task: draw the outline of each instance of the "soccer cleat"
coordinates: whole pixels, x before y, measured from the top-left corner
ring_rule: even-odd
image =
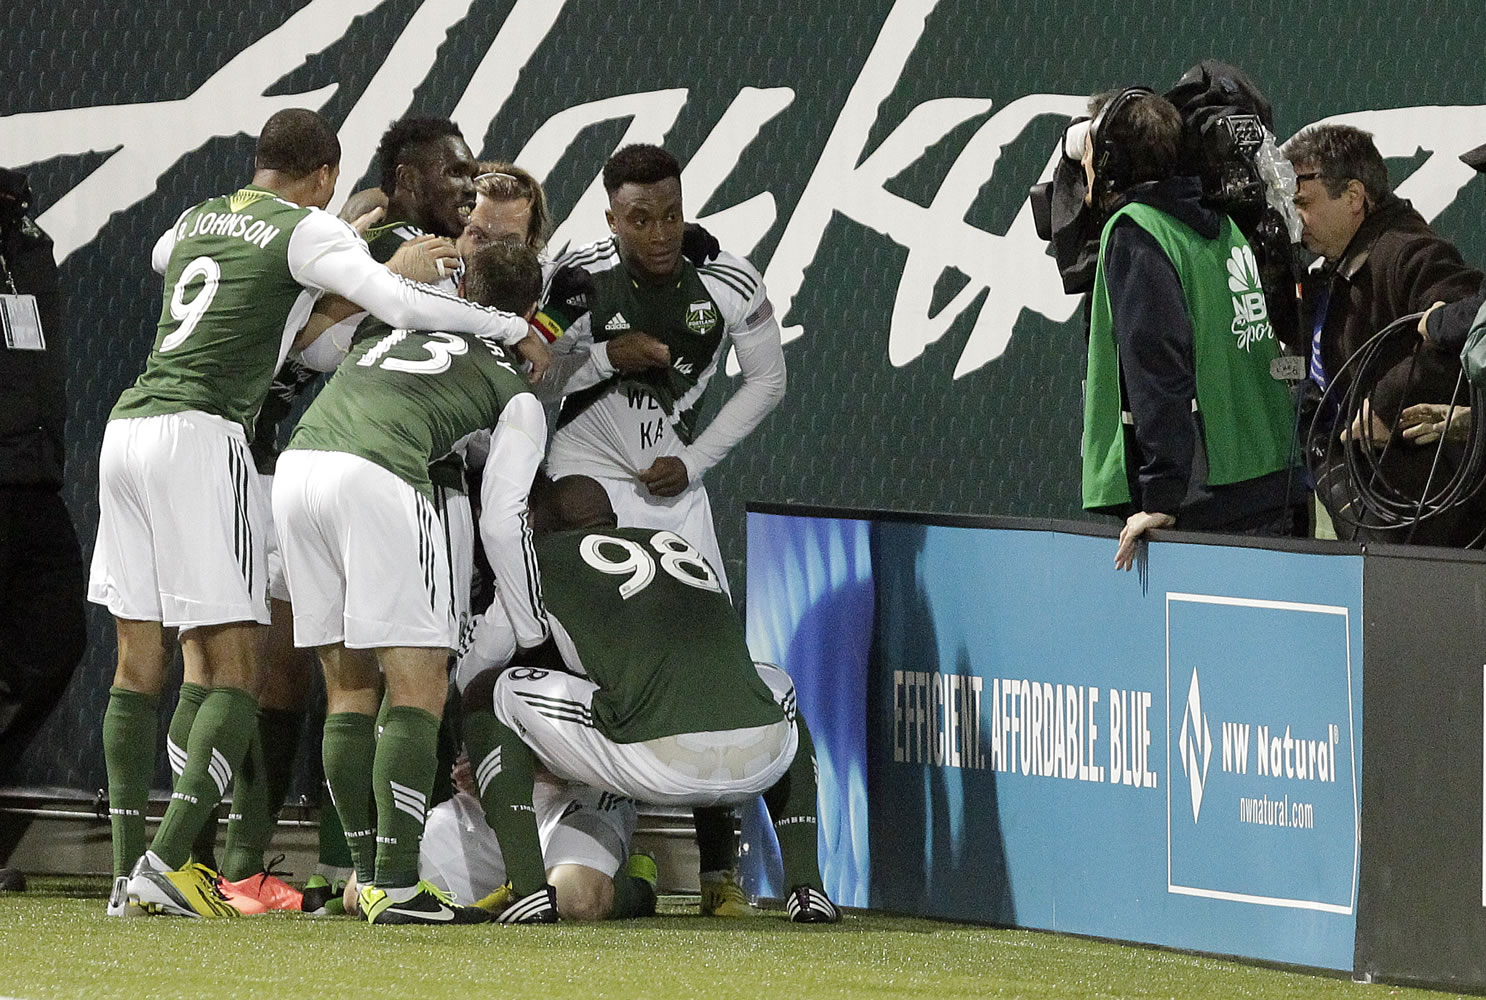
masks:
[[[344,916],[346,912],[342,896],[345,886],[344,880],[332,882],[322,875],[316,874],[309,879],[302,893],[300,910],[305,913],[314,916]]]
[[[147,913],[200,917],[237,917],[240,912],[229,904],[218,888],[219,875],[200,864],[189,864],[182,870],[169,870],[152,851],[142,856],[136,863],[127,883],[127,903],[135,903]]]
[[[542,888],[535,892],[517,899],[495,916],[497,922],[511,924],[535,924],[556,923],[559,919],[557,908],[555,887],[545,883]],[[514,897],[514,891],[508,882],[504,888]]]
[[[488,912],[478,907],[456,904],[451,896],[425,880],[418,883],[409,899],[401,901],[394,900],[387,891],[373,885],[362,887],[359,896],[360,909],[370,924],[467,924],[487,922],[492,918]]]
[[[840,910],[829,899],[823,891],[802,884],[791,889],[786,900],[786,909],[791,922],[811,924],[831,924],[839,922],[841,918]]]
[[[498,915],[511,906],[516,900],[514,889],[509,881],[473,904],[494,916]]]
[[[756,916],[756,912],[736,880],[736,872],[728,870],[719,872],[702,872],[700,878],[701,899],[700,912],[702,916],[740,918]]]
[[[119,876],[114,878],[106,910],[107,916],[117,917],[143,916],[144,912],[137,903],[129,901],[128,892],[129,876]]]
[[[222,880],[218,886],[228,901],[242,912],[263,912],[267,910],[285,910],[300,911],[303,907],[303,894],[283,880],[281,875],[289,873],[274,871],[275,867],[284,861],[285,855],[279,854],[261,872],[236,881]],[[245,908],[240,904],[249,901],[261,904],[261,908]]]

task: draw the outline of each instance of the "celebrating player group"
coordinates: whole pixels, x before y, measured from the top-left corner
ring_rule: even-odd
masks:
[[[547,203],[537,181],[513,163],[478,163],[452,122],[422,117],[393,122],[377,151],[380,188],[353,195],[340,219],[325,212],[339,180],[340,142],[319,114],[299,109],[277,112],[261,129],[250,184],[187,209],[153,247],[152,266],[165,278],[160,321],[144,370],[110,412],[99,462],[100,517],[88,595],[115,616],[119,656],[103,724],[115,876],[109,914],[231,917],[273,909],[358,914],[371,924],[543,923],[653,915],[658,874],[652,858],[629,850],[639,802],[695,810],[704,915],[752,914],[734,874],[737,850],[731,807],[762,795],[779,838],[791,921],[828,924],[840,918],[819,877],[814,746],[785,672],[753,661],[731,602],[703,477],[778,404],[786,385],[779,328],[757,270],[684,220],[680,164],[659,146],[625,146],[603,166],[611,238],[546,259]],[[324,680],[322,865],[305,887],[290,886],[263,862],[287,786],[316,662]],[[177,643],[185,675],[165,746],[175,783],[154,839],[145,841],[149,785],[157,763],[157,709]],[[731,347],[743,378],[709,423],[699,420],[701,398]],[[216,810],[231,795],[224,861],[215,858]],[[297,395],[324,380],[317,393],[290,428]]]

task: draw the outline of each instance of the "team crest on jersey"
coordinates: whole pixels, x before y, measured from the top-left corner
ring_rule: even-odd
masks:
[[[717,320],[717,313],[715,305],[710,300],[704,300],[691,303],[687,308],[685,323],[690,330],[699,335],[704,335],[709,332]]]

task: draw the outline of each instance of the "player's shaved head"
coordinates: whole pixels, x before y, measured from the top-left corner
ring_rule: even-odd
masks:
[[[670,178],[680,179],[681,169],[678,160],[664,148],[648,144],[632,144],[617,151],[604,165],[602,177],[606,192],[611,196],[626,184],[650,185]]]
[[[273,170],[291,178],[301,178],[324,166],[338,167],[341,155],[340,143],[335,131],[323,117],[309,109],[295,108],[278,111],[265,124],[259,135],[255,156],[255,170]]]
[[[533,485],[530,497],[530,505],[533,532],[540,534],[559,531],[617,527],[617,519],[608,496],[602,486],[593,478],[582,475],[571,475],[552,481],[541,477]]]
[[[471,301],[524,316],[538,302],[542,287],[541,265],[535,251],[526,245],[498,240],[478,249],[467,261],[464,282],[465,297]]]

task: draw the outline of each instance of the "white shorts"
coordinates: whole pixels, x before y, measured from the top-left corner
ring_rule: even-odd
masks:
[[[448,588],[451,595],[451,612],[456,629],[456,639],[452,648],[458,648],[472,628],[471,590],[474,573],[475,530],[470,499],[465,493],[434,484],[433,488],[435,509],[443,528],[446,561],[448,568]]]
[[[88,597],[121,619],[155,621],[179,629],[239,622],[268,623],[264,542],[258,482],[242,428],[229,420],[197,410],[162,415],[111,420],[106,425],[99,462],[100,518],[90,573]]]
[[[583,865],[613,877],[624,862],[636,822],[635,802],[595,789],[538,779],[534,787],[533,799],[545,868],[568,864]],[[465,902],[475,902],[501,886],[507,878],[497,837],[487,824],[479,800],[462,790],[429,812],[420,848],[419,875]]]
[[[453,648],[454,640],[444,536],[431,502],[398,476],[361,457],[339,452],[288,450],[277,461],[272,507],[294,612],[294,642],[301,647],[343,642],[348,648],[425,647]]]
[[[559,778],[651,804],[694,807],[733,804],[746,801],[774,786],[791,764],[798,745],[798,733],[793,721],[794,691],[791,679],[775,665],[756,664],[757,671],[787,715],[781,722],[758,727],[681,734],[643,742],[622,744],[611,741],[592,725],[592,697],[598,686],[585,677],[531,668],[508,669],[496,683],[493,700],[496,717],[521,736],[542,764]]]
[[[268,584],[268,596],[273,600],[289,602],[290,598],[283,570],[282,558],[279,548],[276,529],[273,522],[271,496],[272,498],[273,476],[259,474],[258,478],[262,512],[260,521],[264,529],[267,580]]]

